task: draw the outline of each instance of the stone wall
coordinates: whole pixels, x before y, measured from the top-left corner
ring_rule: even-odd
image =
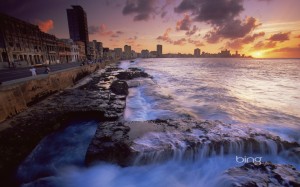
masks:
[[[0,122],[21,112],[25,110],[29,106],[35,103],[56,92],[74,84],[78,80],[100,68],[104,68],[104,64],[95,64],[87,66],[78,67],[51,73],[47,75],[40,75],[36,77],[25,78],[25,79],[19,82],[14,83],[7,85],[0,85]]]

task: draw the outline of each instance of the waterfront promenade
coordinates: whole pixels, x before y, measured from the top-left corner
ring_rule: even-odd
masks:
[[[0,82],[5,82],[23,78],[30,77],[31,76],[31,72],[29,71],[30,67],[26,67],[24,68],[20,68],[12,69],[14,68],[1,69],[0,72]],[[78,62],[74,63],[69,63],[57,64],[49,65],[49,66],[51,70],[50,72],[54,72],[65,69],[76,67],[80,66],[80,63]],[[39,66],[41,67],[36,67],[36,69],[37,75],[44,74],[45,67],[43,66]]]

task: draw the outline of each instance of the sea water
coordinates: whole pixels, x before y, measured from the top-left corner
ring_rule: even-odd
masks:
[[[277,135],[286,140],[300,142],[300,59],[230,59],[224,58],[214,59],[210,58],[170,59],[159,58],[157,59],[139,59],[134,62],[124,61],[119,66],[123,68],[138,67],[143,69],[153,77],[147,80],[139,79],[139,86],[130,88],[124,118],[128,121],[141,121],[155,119],[195,118],[201,120],[218,120],[240,127],[247,126],[264,129]],[[159,187],[172,186],[176,187],[187,186],[224,186],[221,182],[223,172],[232,167],[243,165],[236,162],[236,154],[222,155],[212,155],[204,159],[192,160],[180,160],[174,159],[161,163],[154,163],[142,166],[134,166],[123,168],[119,166],[107,163],[100,163],[88,168],[84,167],[84,157],[86,149],[98,125],[94,122],[83,122],[69,127],[63,131],[47,137],[40,143],[19,168],[18,177],[26,187],[32,186],[93,187],[141,186],[146,187],[155,186]],[[294,162],[275,154],[257,154],[255,155],[237,155],[242,156],[262,157],[262,161],[271,161],[275,163],[286,163],[294,165],[299,171],[300,163]],[[60,145],[58,150],[56,145]]]

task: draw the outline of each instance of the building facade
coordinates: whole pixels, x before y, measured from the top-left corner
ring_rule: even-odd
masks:
[[[7,67],[18,67],[34,65],[44,63],[47,59],[47,55],[46,46],[43,40],[44,33],[39,30],[38,26],[37,26],[7,15],[0,14],[0,50],[1,54],[0,63],[0,68]],[[47,44],[48,39],[45,39]],[[52,38],[51,40],[56,40]]]
[[[69,39],[62,39],[58,40],[59,55],[59,59],[58,62],[61,63],[68,63],[72,61],[71,52],[71,47],[72,49],[71,43],[67,40]]]
[[[115,55],[116,59],[121,59],[122,57],[122,48],[114,48]]]
[[[72,8],[73,9],[67,9],[67,13],[68,23],[70,38],[74,41],[81,41],[85,43],[86,51],[86,56],[88,53],[87,48],[88,50],[89,41],[87,17],[86,13],[82,7],[77,5],[73,5]]]
[[[142,50],[141,53],[141,57],[144,58],[149,58],[149,50],[145,49],[146,50]]]
[[[78,61],[81,62],[86,60],[86,58],[85,51],[86,51],[85,47],[85,43],[80,41],[77,41],[75,42],[78,47],[78,56],[79,54],[78,59]]]
[[[53,35],[41,32],[43,33],[41,34],[43,43],[45,45],[46,51],[45,57],[46,55],[46,61],[43,62],[46,64],[52,64],[57,63],[58,58],[59,60],[59,56],[58,51],[59,53],[58,44],[58,39]]]

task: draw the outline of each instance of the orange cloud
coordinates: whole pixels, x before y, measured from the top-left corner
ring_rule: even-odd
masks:
[[[170,37],[169,38],[169,33],[173,30],[171,28],[167,28],[163,35],[162,36],[158,36],[157,39],[157,40],[161,40],[169,43],[172,43],[172,41]]]
[[[282,33],[281,32],[276,34],[275,34],[270,37],[269,39],[270,41],[283,42],[289,40],[289,38],[290,32]]]
[[[40,29],[42,31],[47,33],[48,31],[54,28],[54,24],[53,20],[49,19],[50,20],[42,21],[38,21],[38,26]]]
[[[261,50],[266,49],[275,48],[277,44],[276,42],[271,41],[265,42],[261,41],[257,43],[253,46],[254,47],[251,49],[255,50]]]
[[[300,58],[300,43],[298,46],[292,47],[287,47],[276,49],[273,50],[268,52],[268,54],[275,57],[279,57],[294,58]]]

